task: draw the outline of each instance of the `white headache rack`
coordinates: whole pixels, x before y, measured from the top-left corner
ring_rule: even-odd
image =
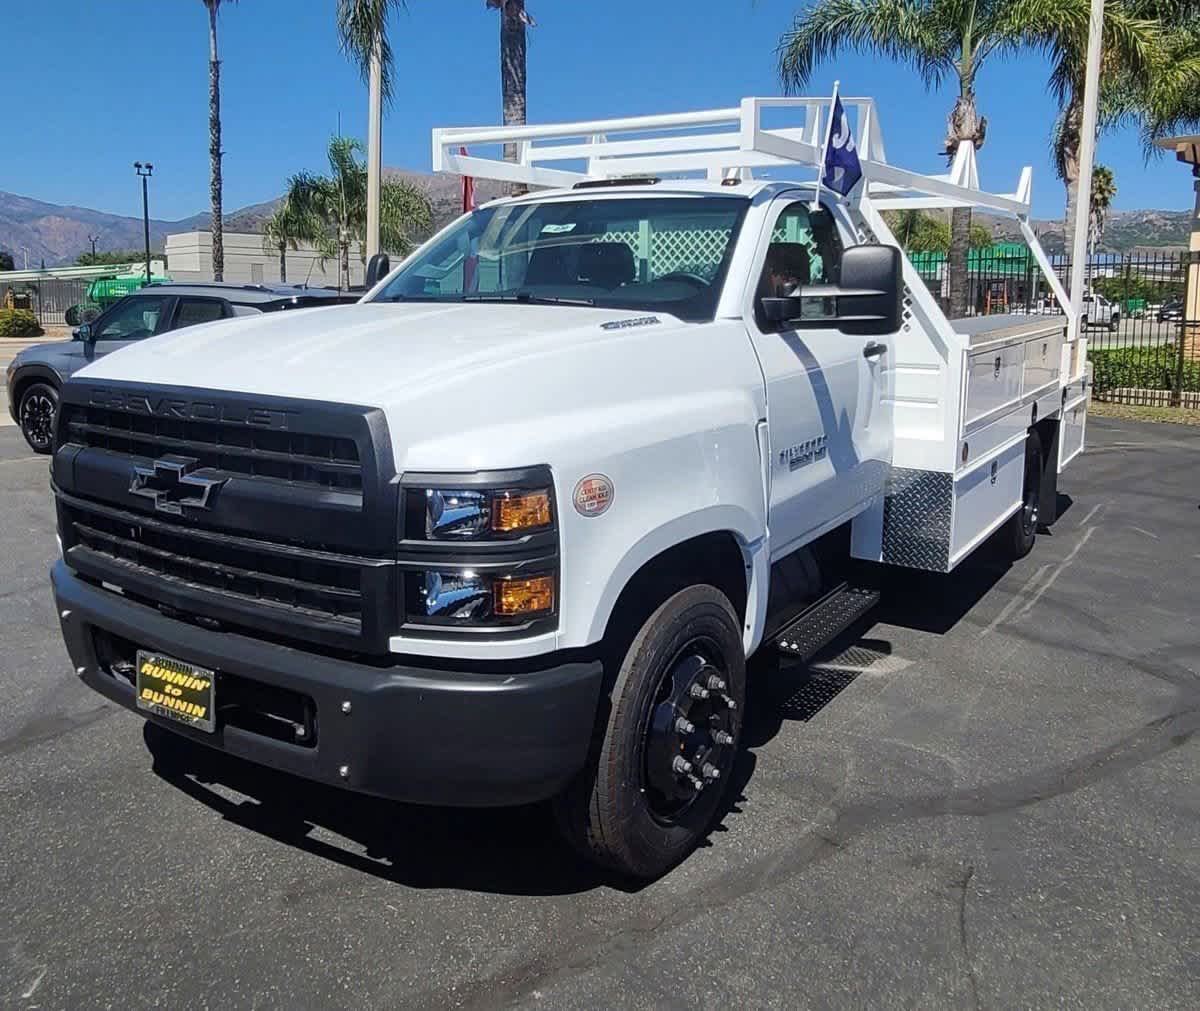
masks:
[[[806,178],[821,167],[822,143],[831,107],[830,97],[750,97],[731,108],[556,124],[497,127],[442,128],[433,130],[433,169],[437,171],[539,187],[571,187],[580,182],[621,178],[701,176],[711,180],[749,178],[755,170],[804,169]],[[1070,333],[1075,333],[1076,316],[1069,297],[1029,224],[1033,170],[1024,167],[1014,193],[991,193],[980,188],[974,148],[970,142],[961,143],[948,173],[930,176],[888,164],[875,102],[870,98],[840,98],[851,122],[864,180],[849,198],[873,226],[881,221],[875,211],[905,209],[979,208],[1015,218],[1028,246],[1067,317]],[[505,161],[499,152],[505,144],[516,147],[516,161]],[[495,152],[491,157],[462,150],[482,147]]]

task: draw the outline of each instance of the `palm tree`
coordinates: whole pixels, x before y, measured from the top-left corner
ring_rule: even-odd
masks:
[[[218,56],[217,27],[218,13],[222,0],[201,0],[208,12],[210,60],[209,69],[209,125],[211,228],[213,272],[214,280],[223,281],[223,236],[220,97],[220,64]],[[235,0],[224,0],[229,4]]]
[[[1013,0],[1007,9],[1006,30],[1019,36],[1024,44],[1043,49],[1052,61],[1049,86],[1061,106],[1052,136],[1057,173],[1067,186],[1065,240],[1069,249],[1073,240],[1077,211],[1085,73],[1090,12],[1090,0]],[[1102,42],[1101,105],[1104,110],[1100,127],[1112,125],[1118,119],[1116,90],[1125,89],[1134,94],[1144,93],[1164,68],[1165,51],[1163,33],[1156,19],[1144,17],[1148,7],[1165,5],[1139,0],[1106,0]],[[1127,104],[1126,113],[1131,115],[1138,102]]]
[[[390,103],[393,93],[394,57],[387,30],[387,22],[391,12],[406,9],[405,0],[337,0],[337,23],[342,49],[359,66],[364,82],[368,82],[372,58],[377,46],[381,67],[381,86],[383,102]]]
[[[486,0],[487,8],[500,10],[500,58],[503,125],[524,125],[526,121],[526,27],[536,27],[536,23],[526,10],[524,0]],[[516,144],[506,144],[503,151],[506,160],[516,162],[518,149]],[[523,184],[514,184],[512,191],[515,196],[527,191]]]
[[[316,230],[315,223],[305,221],[290,201],[284,199],[264,223],[262,244],[264,252],[278,252],[280,267],[280,282],[287,284],[287,266],[286,255],[287,249],[297,250],[302,239],[313,234]]]
[[[833,58],[845,48],[871,53],[912,65],[930,88],[949,78],[957,82],[958,94],[948,118],[944,152],[951,160],[964,140],[979,149],[985,141],[987,121],[978,113],[975,84],[979,71],[994,52],[1014,48],[1020,40],[1006,15],[1009,0],[811,0],[781,39],[779,47],[779,72],[786,88],[794,91],[807,85],[817,64]],[[967,255],[970,244],[970,208],[955,208],[951,214],[950,271],[950,315],[960,316],[966,313],[968,297]]]
[[[381,138],[383,107],[390,104],[393,92],[394,58],[387,31],[388,17],[392,11],[406,8],[405,0],[337,0],[338,29],[343,51],[351,56],[358,65],[364,80],[369,86],[368,142],[368,210],[367,245],[369,253],[377,252],[381,240],[379,219],[382,185],[382,167]]]
[[[908,209],[884,212],[884,216],[897,241],[908,253],[945,253],[950,247],[950,229],[943,218],[919,210]]]
[[[1093,169],[1090,198],[1089,233],[1089,249],[1095,246],[1102,236],[1108,212],[1117,193],[1117,189],[1112,169],[1103,165],[1095,165]]]
[[[339,286],[350,287],[350,249],[353,243],[365,241],[367,222],[367,167],[359,157],[363,146],[355,139],[334,137],[328,146],[330,176],[302,172],[290,178],[285,202],[294,216],[294,238],[315,243],[323,259],[337,258],[339,263]],[[432,210],[428,197],[420,188],[402,179],[387,179],[382,183],[381,206],[381,247],[391,253],[405,256],[432,226]]]

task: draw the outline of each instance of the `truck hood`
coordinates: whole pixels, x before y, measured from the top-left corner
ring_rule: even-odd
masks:
[[[661,336],[664,329],[686,326],[673,316],[635,311],[570,306],[503,304],[362,303],[357,305],[279,312],[186,328],[142,341],[107,356],[78,373],[79,377],[284,396],[385,408],[416,393],[427,395],[448,382],[456,386],[502,364],[510,378],[513,363],[555,354],[579,344],[621,340],[637,328],[630,321],[655,319],[658,325],[646,326]]]

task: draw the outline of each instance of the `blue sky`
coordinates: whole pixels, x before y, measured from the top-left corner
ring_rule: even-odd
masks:
[[[44,200],[140,216],[140,191],[130,163],[140,158],[156,164],[150,213],[157,218],[181,218],[208,207],[207,104],[207,19],[201,0],[41,0],[4,6],[4,103],[9,114],[0,161],[0,189]],[[529,38],[529,120],[541,122],[726,106],[749,94],[778,95],[774,47],[800,3],[783,0],[651,0],[598,3],[581,0],[527,0],[540,25]],[[288,175],[303,168],[323,170],[325,146],[341,115],[343,133],[365,136],[366,90],[339,50],[334,25],[335,0],[242,0],[221,10],[225,207],[230,210],[279,195]],[[384,123],[384,164],[428,171],[431,127],[499,123],[498,17],[479,0],[411,0],[409,12],[396,17],[391,31],[397,56],[397,98]],[[1022,164],[1033,164],[1035,215],[1061,216],[1064,193],[1048,160],[1048,139],[1055,108],[1044,87],[1048,69],[1040,55],[988,65],[978,82],[981,109],[989,118],[988,140],[979,160],[983,185],[1011,191]],[[851,54],[819,70],[810,92],[827,94],[836,75],[847,92],[878,99],[890,161],[923,171],[943,171],[938,153],[953,92],[927,93],[910,69]],[[1115,169],[1119,208],[1187,208],[1192,204],[1191,182],[1183,168],[1164,158],[1145,164],[1135,133],[1127,131],[1102,138],[1098,158]]]

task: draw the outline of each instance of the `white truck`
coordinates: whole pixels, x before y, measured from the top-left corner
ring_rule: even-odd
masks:
[[[1120,306],[1099,293],[1085,292],[1080,315],[1080,325],[1083,330],[1090,328],[1103,328],[1115,333],[1119,328],[1121,315]]]
[[[1016,558],[1031,549],[1039,524],[1053,523],[1058,473],[1084,446],[1086,346],[1073,317],[947,319],[896,245],[880,210],[972,205],[1015,216],[1061,305],[1070,304],[1029,227],[1030,170],[1012,195],[981,191],[970,144],[944,177],[910,173],[887,163],[872,101],[842,100],[856,121],[864,181],[844,200],[807,182],[754,179],[753,172],[812,178],[829,103],[826,99],[748,99],[729,110],[548,126],[435,132],[435,168],[548,188],[492,203],[460,218],[377,282],[358,305],[217,322],[147,340],[93,364],[64,385],[51,466],[63,556],[51,573],[64,636],[78,675],[96,690],[183,738],[313,780],[405,801],[442,805],[508,805],[552,798],[564,833],[586,856],[633,876],[656,876],[684,857],[711,826],[740,743],[748,657],[762,649],[807,659],[874,605],[869,563],[949,572],[989,537]],[[517,144],[517,163],[460,151]]]

